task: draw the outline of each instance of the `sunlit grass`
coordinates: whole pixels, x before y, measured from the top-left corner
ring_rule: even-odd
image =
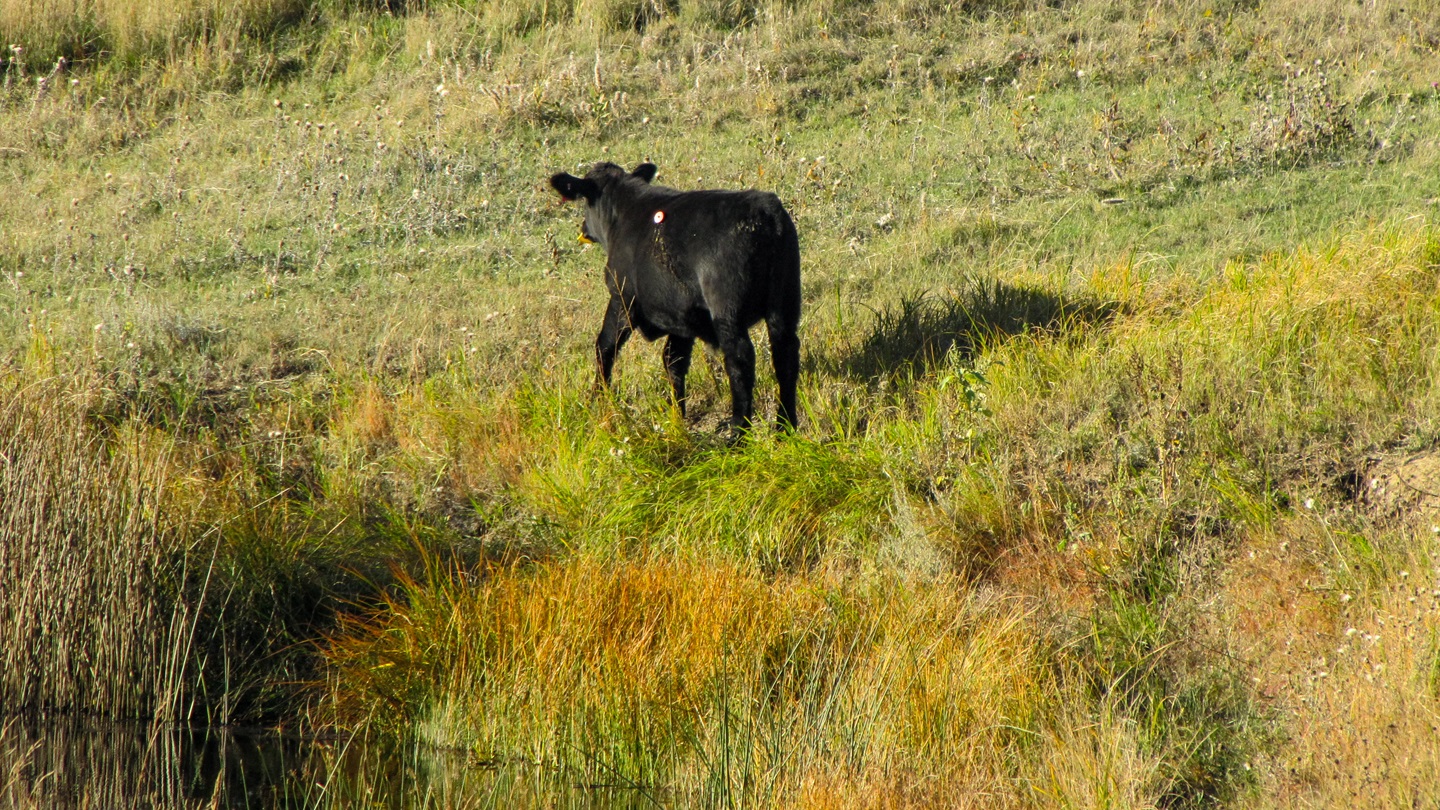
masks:
[[[148,650],[189,667],[157,671],[202,719],[350,731],[542,782],[522,800],[542,804],[601,783],[641,802],[792,807],[1331,805],[1368,785],[1345,761],[1385,775],[1392,804],[1431,799],[1425,702],[1433,691],[1425,485],[1385,502],[1365,488],[1424,470],[1440,431],[1436,376],[1437,308],[1435,19],[1392,4],[641,2],[0,4],[5,48],[0,164],[11,180],[0,197],[0,381],[7,549],[69,546],[82,562],[51,569],[14,556],[0,587],[11,621],[4,712],[19,692],[105,715],[158,707]],[[669,405],[656,347],[636,339],[622,355],[613,392],[592,392],[591,344],[604,298],[599,250],[574,244],[575,214],[544,187],[549,172],[602,158],[657,161],[667,185],[774,189],[801,225],[806,281],[800,432],[727,444],[716,431],[729,399],[718,357],[697,352],[688,421]],[[143,598],[121,599],[94,542],[141,561]],[[39,661],[83,659],[104,665],[42,680]],[[757,406],[769,418],[774,396],[761,337]],[[42,806],[45,787],[14,776],[5,789]],[[493,802],[445,781],[446,804]]]
[[[632,562],[577,561],[529,571],[492,571],[474,586],[455,581],[413,588],[371,632],[352,636],[332,650],[343,694],[387,696],[385,704],[356,706],[362,720],[412,723],[431,744],[465,749],[484,761],[534,761],[584,773],[583,779],[632,784],[669,795],[724,802],[726,796],[786,801],[804,780],[818,777],[854,786],[875,778],[903,792],[937,801],[974,789],[1003,787],[1028,735],[1048,708],[1053,684],[1018,603],[993,603],[940,584],[908,589],[880,583],[857,587],[790,578],[767,582],[723,562],[692,563],[665,558]]]

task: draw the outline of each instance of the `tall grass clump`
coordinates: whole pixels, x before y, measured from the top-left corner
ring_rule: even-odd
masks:
[[[586,781],[627,786],[678,800],[713,804],[804,801],[806,794],[901,796],[907,806],[949,800],[973,790],[1009,792],[1052,708],[1057,688],[1021,603],[972,593],[948,583],[920,586],[833,584],[790,578],[768,581],[725,562],[696,563],[660,557],[619,563],[583,559],[526,570],[494,570],[472,586],[459,577],[411,587],[400,601],[335,640],[330,653],[345,721],[415,730],[428,744],[460,748],[490,763],[531,762],[561,769]]]
[[[182,719],[189,711],[192,639],[203,594],[185,594],[186,570],[187,550],[182,536],[164,517],[164,462],[111,446],[79,416],[60,385],[43,383],[22,388],[7,384],[0,412],[0,584],[0,713],[100,715],[115,718]]]
[[[106,57],[132,63],[148,59],[177,56],[201,44],[235,48],[247,38],[267,37],[284,24],[297,21],[314,0],[109,0],[5,0],[0,3],[0,35],[7,49],[16,44],[24,50],[7,53],[12,62],[48,70],[59,57],[71,62]]]
[[[681,424],[650,426],[633,419],[606,429],[583,416],[567,429],[562,444],[536,437],[533,466],[518,479],[511,493],[551,527],[570,550],[626,554],[662,548],[684,556],[746,559],[766,571],[796,570],[812,566],[835,554],[863,554],[888,522],[895,484],[887,476],[887,461],[869,448],[841,444],[829,445],[798,437],[760,437],[734,449],[704,436],[695,437]]]

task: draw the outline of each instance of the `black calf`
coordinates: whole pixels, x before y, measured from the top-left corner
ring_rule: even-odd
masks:
[[[801,307],[799,240],[793,222],[776,195],[753,190],[684,192],[651,184],[658,168],[646,162],[629,173],[613,163],[597,163],[584,178],[558,172],[550,182],[565,200],[585,200],[581,240],[598,242],[607,253],[606,282],[611,296],[596,343],[599,380],[608,386],[616,356],[635,328],[649,341],[667,335],[663,359],[677,405],[684,414],[686,377],[695,338],[722,350],[732,395],[732,427],[744,431],[751,420],[755,357],[748,329],[762,319],[766,322],[780,395],[778,421],[784,429],[796,426],[796,386],[799,368],[798,326]]]

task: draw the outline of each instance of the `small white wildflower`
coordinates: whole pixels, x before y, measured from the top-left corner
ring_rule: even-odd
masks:
[[[1308,510],[1314,510],[1314,498],[1307,498],[1304,502],[1304,507]]]
[[[1399,575],[1402,579],[1411,576],[1407,570],[1402,570]]]
[[[93,329],[97,332],[103,330],[104,326],[103,322],[94,325]]]
[[[1340,598],[1341,603],[1347,603],[1352,600],[1353,597],[1347,593],[1343,593]]]
[[[1352,637],[1358,632],[1356,628],[1350,627],[1345,630],[1345,635],[1348,637]]]
[[[1085,71],[1083,70],[1077,70],[1076,73],[1077,78],[1083,78],[1085,75]]]

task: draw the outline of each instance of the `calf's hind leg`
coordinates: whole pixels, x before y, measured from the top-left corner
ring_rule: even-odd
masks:
[[[753,410],[753,397],[755,357],[753,344],[745,328],[732,323],[716,323],[719,346],[724,356],[726,369],[731,389],[732,408],[731,427],[738,432],[748,430]]]
[[[675,403],[682,417],[685,415],[686,392],[685,381],[691,361],[694,339],[681,337],[672,335],[668,338],[663,350],[663,357],[667,375],[671,384]]]
[[[794,323],[786,319],[770,318],[767,322],[772,358],[779,389],[779,400],[776,426],[783,430],[793,430],[798,426],[796,398],[796,392],[800,363],[799,340]]]

